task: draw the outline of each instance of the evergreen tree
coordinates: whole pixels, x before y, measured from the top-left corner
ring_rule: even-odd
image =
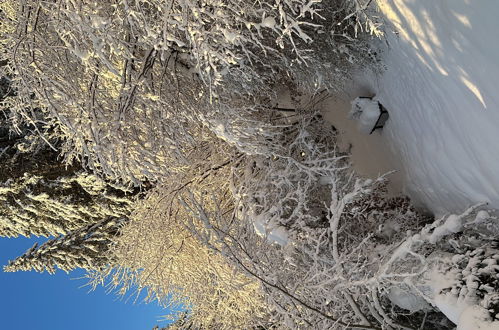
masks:
[[[109,217],[99,222],[90,224],[66,234],[50,240],[38,247],[36,244],[22,255],[14,260],[10,261],[8,265],[4,267],[4,271],[9,272],[34,270],[40,272],[47,271],[52,274],[55,273],[57,267],[67,272],[79,268],[90,270],[99,269],[106,266],[112,261],[112,257],[106,253],[111,242],[111,238],[117,234],[121,225],[128,220],[125,216],[121,218]]]
[[[58,160],[57,153],[49,148],[45,142],[37,140],[36,134],[13,134],[7,125],[2,125],[4,146],[0,158],[0,236],[10,237],[25,236],[56,236],[40,246],[34,246],[21,256],[10,262],[4,271],[34,270],[42,272],[46,270],[50,273],[54,273],[56,267],[68,271],[78,268],[89,269],[99,268],[109,263],[112,257],[107,253],[111,236],[116,235],[120,225],[126,221],[131,209],[132,199],[136,192],[127,193],[121,189],[113,187],[101,179],[77,166],[66,166]]]
[[[13,133],[9,126],[8,118],[4,117],[0,121],[0,236],[11,237],[36,235],[37,236],[55,236],[75,230],[90,223],[94,223],[111,216],[120,217],[129,213],[131,201],[130,196],[124,190],[115,188],[96,176],[85,172],[77,165],[67,166],[58,159],[58,153],[50,148],[36,132],[30,131],[28,126],[19,133]]]
[[[5,271],[33,270],[54,273],[56,268],[68,271],[78,268],[89,269],[99,268],[109,263],[112,258],[107,253],[111,236],[116,235],[120,226],[126,221],[131,208],[132,198],[138,191],[127,191],[120,187],[115,187],[91,173],[85,172],[79,164],[67,165],[60,160],[58,149],[60,144],[52,127],[44,127],[42,117],[39,122],[24,123],[15,125],[9,109],[1,109],[0,118],[0,236],[8,237],[27,236],[57,236],[38,247],[36,244],[21,256],[10,262]],[[9,79],[1,79],[0,100],[16,95],[10,90]]]

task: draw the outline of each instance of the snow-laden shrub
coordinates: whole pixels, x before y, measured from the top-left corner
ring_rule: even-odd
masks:
[[[275,134],[270,118],[269,102],[274,96],[274,84],[284,84],[293,89],[315,89],[339,86],[348,73],[350,66],[365,59],[364,43],[354,37],[362,22],[361,17],[366,9],[359,1],[267,0],[258,2],[244,1],[180,1],[138,0],[115,3],[60,0],[51,2],[31,0],[18,7],[10,1],[9,22],[16,28],[2,31],[2,38],[6,43],[3,55],[9,64],[0,67],[0,76],[10,76],[17,96],[5,100],[18,121],[38,122],[31,110],[42,109],[50,119],[46,124],[55,124],[58,129],[53,133],[65,139],[64,153],[68,162],[78,159],[92,170],[114,179],[121,179],[139,184],[143,179],[156,180],[183,169],[187,155],[192,149],[211,144],[203,131],[205,127],[251,153],[267,153],[265,141]]]
[[[405,237],[406,230],[417,227],[428,219],[416,212],[404,198],[385,198],[383,180],[364,180],[351,173],[344,156],[334,153],[334,133],[326,129],[318,118],[310,118],[283,129],[281,137],[288,147],[267,157],[241,153],[236,147],[209,154],[211,167],[193,166],[157,188],[146,204],[138,204],[132,221],[117,239],[113,251],[120,267],[97,275],[97,279],[109,276],[116,285],[124,284],[125,289],[134,283],[149,289],[152,297],[169,297],[193,307],[189,322],[202,327],[233,327],[239,323],[247,326],[302,328],[341,328],[347,324],[375,328],[387,322],[397,325],[399,321],[389,315],[377,276],[390,254]],[[253,229],[259,220],[265,229],[259,234]],[[268,241],[273,234],[283,246]],[[229,278],[237,283],[245,282],[233,290]],[[206,277],[212,281],[206,286]],[[225,306],[221,312],[216,306]]]
[[[268,189],[259,194],[260,204],[255,201],[261,213],[255,218],[252,213],[244,213],[245,208],[235,208],[235,213],[240,222],[239,227],[229,235],[217,224],[224,218],[221,214],[203,212],[202,203],[190,200],[196,207],[198,218],[204,217],[205,233],[200,236],[206,240],[214,235],[220,242],[219,252],[224,255],[239,269],[250,276],[258,279],[264,290],[268,308],[267,320],[259,325],[293,328],[305,328],[312,327],[320,329],[341,328],[346,326],[375,328],[389,322],[396,328],[405,326],[390,316],[376,279],[386,259],[405,235],[405,229],[417,227],[418,222],[427,220],[412,209],[406,200],[396,198],[392,200],[383,197],[384,184],[380,181],[364,180],[336,173],[326,185],[330,194],[323,195],[321,201],[328,200],[326,216],[309,201],[307,195],[301,196],[302,205],[294,199],[292,189],[282,186],[280,190]],[[290,210],[286,208],[286,204],[265,210],[262,204],[264,194],[269,200],[280,193],[282,198],[297,202]],[[269,220],[266,235],[259,235],[253,231],[254,220],[263,221]],[[306,186],[306,180],[299,179],[288,184],[303,193],[301,185]],[[277,227],[283,228],[288,240],[282,240],[283,236],[271,231]],[[274,169],[269,161],[269,166],[261,170],[265,172],[279,171],[279,165]],[[285,245],[270,244],[267,236],[279,238],[278,243]],[[382,223],[390,227],[377,229]],[[270,221],[281,221],[272,227]]]
[[[276,135],[272,142],[282,147],[269,155],[262,154],[249,157],[245,167],[233,172],[236,183],[233,194],[238,200],[240,217],[248,221],[254,222],[255,226],[262,234],[280,228],[289,232],[302,226],[320,226],[326,219],[329,201],[327,185],[334,181],[348,167],[346,155],[336,154],[335,149],[336,137],[333,131],[323,122],[320,116],[305,116],[305,119],[283,129],[280,135]]]
[[[424,277],[426,281],[425,285],[431,288],[428,296],[435,305],[452,321],[461,329],[471,329],[470,324],[475,324],[475,328],[485,326],[499,328],[499,273],[499,253],[497,242],[494,238],[498,232],[496,222],[497,218],[482,210],[478,212],[468,212],[465,217],[449,217],[445,222],[435,229],[433,233],[441,228],[446,229],[437,232],[443,239],[433,241],[443,252],[438,252],[428,257],[429,261],[432,265],[431,270]],[[443,235],[450,237],[445,242]],[[489,233],[484,234],[485,227]]]
[[[386,297],[395,305],[413,313],[420,311],[426,313],[430,310],[441,312],[460,329],[491,328],[497,327],[497,305],[499,301],[497,293],[498,250],[495,238],[498,232],[496,217],[483,210],[477,210],[480,206],[475,206],[458,215],[448,215],[431,223],[416,233],[407,236],[390,255],[390,257],[376,277],[376,282],[386,293]],[[452,328],[454,325],[446,325],[445,328]],[[443,322],[439,327],[444,328]],[[410,299],[413,303],[409,304]]]
[[[438,265],[428,276],[429,280],[428,284],[433,290],[433,300],[436,306],[452,321],[458,325],[462,322],[461,318],[468,308],[480,308],[488,315],[481,320],[485,322],[497,321],[499,317],[499,281],[498,277],[499,267],[498,263],[499,259],[499,251],[486,243],[488,242],[481,242],[483,247],[470,248],[468,244],[477,245],[472,239],[460,240],[469,247],[463,246],[467,251],[461,254],[449,255],[440,255]]]

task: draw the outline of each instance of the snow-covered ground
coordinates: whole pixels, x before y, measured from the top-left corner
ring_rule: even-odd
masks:
[[[371,177],[394,169],[399,171],[391,187],[393,192],[403,190],[416,202],[425,206],[438,216],[448,213],[460,213],[473,204],[487,202],[491,208],[499,209],[499,33],[499,18],[499,0],[379,0],[380,13],[385,20],[386,37],[381,56],[385,69],[378,73],[362,72],[346,89],[345,95],[332,97],[324,106],[325,115],[339,130],[344,143],[351,146],[353,164],[358,172]],[[356,130],[356,123],[351,123],[346,119],[350,101],[356,96],[374,96],[389,110],[390,117],[382,132],[364,135]],[[499,329],[499,322],[485,322],[486,310],[472,304],[438,299],[434,303],[462,330]],[[436,292],[436,298],[444,297]]]
[[[402,192],[403,186],[403,171],[396,157],[391,151],[387,142],[380,130],[375,131],[372,135],[367,135],[359,131],[357,122],[349,118],[349,112],[351,108],[351,101],[356,97],[360,95],[373,95],[372,90],[360,83],[355,81],[347,86],[346,91],[343,95],[334,95],[324,101],[321,107],[323,111],[324,118],[333,124],[339,133],[339,146],[342,151],[348,151],[351,155],[351,159],[356,172],[365,177],[374,178],[389,172],[396,171],[389,176],[390,180],[388,188],[390,195],[398,195]],[[366,79],[357,79],[362,83]]]
[[[458,212],[477,202],[488,202],[491,207],[499,209],[499,36],[498,1],[494,0],[380,0],[381,13],[385,20],[387,46],[382,55],[386,69],[380,74],[371,74],[356,81],[357,89],[376,95],[390,113],[390,117],[380,137],[370,136],[381,141],[377,150],[378,158],[397,159],[396,163],[378,165],[378,169],[371,163],[371,172],[391,168],[400,169],[405,190],[413,199],[423,204],[438,215],[449,212]],[[389,145],[392,155],[388,157],[385,145]]]

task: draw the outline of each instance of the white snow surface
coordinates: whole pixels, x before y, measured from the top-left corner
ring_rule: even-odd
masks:
[[[388,110],[390,115],[382,133],[384,140],[398,159],[403,173],[405,191],[413,198],[426,206],[437,215],[464,211],[470,205],[487,202],[491,208],[499,209],[499,106],[498,78],[499,74],[499,38],[497,32],[499,25],[499,1],[491,0],[472,1],[468,0],[379,0],[380,8],[386,20],[388,49],[382,55],[386,70],[379,75],[368,75],[370,90]],[[499,329],[499,322],[490,322],[487,311],[472,301],[461,300],[451,296],[437,294],[433,303],[457,325],[457,330]],[[459,217],[450,216],[432,239],[460,230],[463,224]],[[479,215],[475,221],[481,221]]]
[[[401,308],[405,309],[412,313],[416,312],[420,310],[430,310],[428,303],[420,296],[414,293],[409,290],[403,290],[402,288],[393,286],[389,291],[388,297],[392,303],[396,305]]]
[[[497,14],[499,10],[499,1],[491,0],[471,1],[467,0],[379,0],[381,12],[386,20],[386,42],[388,46],[382,55],[386,70],[379,74],[371,74],[356,83],[366,85],[391,114],[382,132],[383,138],[400,162],[399,166],[403,172],[405,190],[412,198],[426,206],[437,215],[460,212],[470,205],[487,201],[490,207],[499,209],[499,43]]]
[[[385,68],[380,72],[361,72],[347,88],[346,96],[336,95],[326,104],[325,117],[333,123],[345,140],[346,146],[351,150],[354,166],[361,174],[375,176],[379,172],[396,169],[402,182],[403,189],[416,203],[424,205],[438,217],[448,214],[459,214],[470,206],[486,202],[491,209],[499,209],[499,36],[497,32],[499,28],[499,0],[378,0],[380,11],[386,22],[386,45],[381,46],[381,58]],[[374,95],[390,114],[383,130],[364,137],[351,133],[343,119],[346,105],[357,97]],[[435,290],[434,304],[456,324],[458,330],[499,330],[499,322],[491,322],[485,310],[473,301],[440,294]],[[461,229],[465,222],[457,216],[449,216],[428,239],[433,242]],[[420,307],[411,297],[398,292],[391,292],[391,299],[401,307],[413,310]],[[473,223],[479,224],[490,215],[485,211],[480,211]],[[431,279],[436,288],[439,282],[447,288],[451,279]],[[398,253],[406,253],[403,245]]]
[[[487,321],[489,318],[487,310],[478,306],[472,306],[465,309],[461,315],[458,324],[457,330],[499,330],[499,322],[493,322]]]
[[[436,306],[454,323],[457,325],[456,330],[499,330],[499,322],[492,322],[487,310],[476,304],[476,302],[457,299],[449,294],[445,295],[440,295],[436,297],[435,302]]]

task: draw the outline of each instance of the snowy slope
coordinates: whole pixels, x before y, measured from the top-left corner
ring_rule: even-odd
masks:
[[[437,214],[460,211],[477,202],[489,202],[492,207],[499,208],[499,33],[499,18],[499,1],[493,0],[472,1],[468,0],[379,0],[381,11],[386,20],[388,50],[384,51],[384,62],[387,68],[380,77],[373,77],[371,83],[373,89],[380,101],[391,113],[383,133],[384,138],[401,162],[404,170],[406,191],[414,198],[423,203]]]

